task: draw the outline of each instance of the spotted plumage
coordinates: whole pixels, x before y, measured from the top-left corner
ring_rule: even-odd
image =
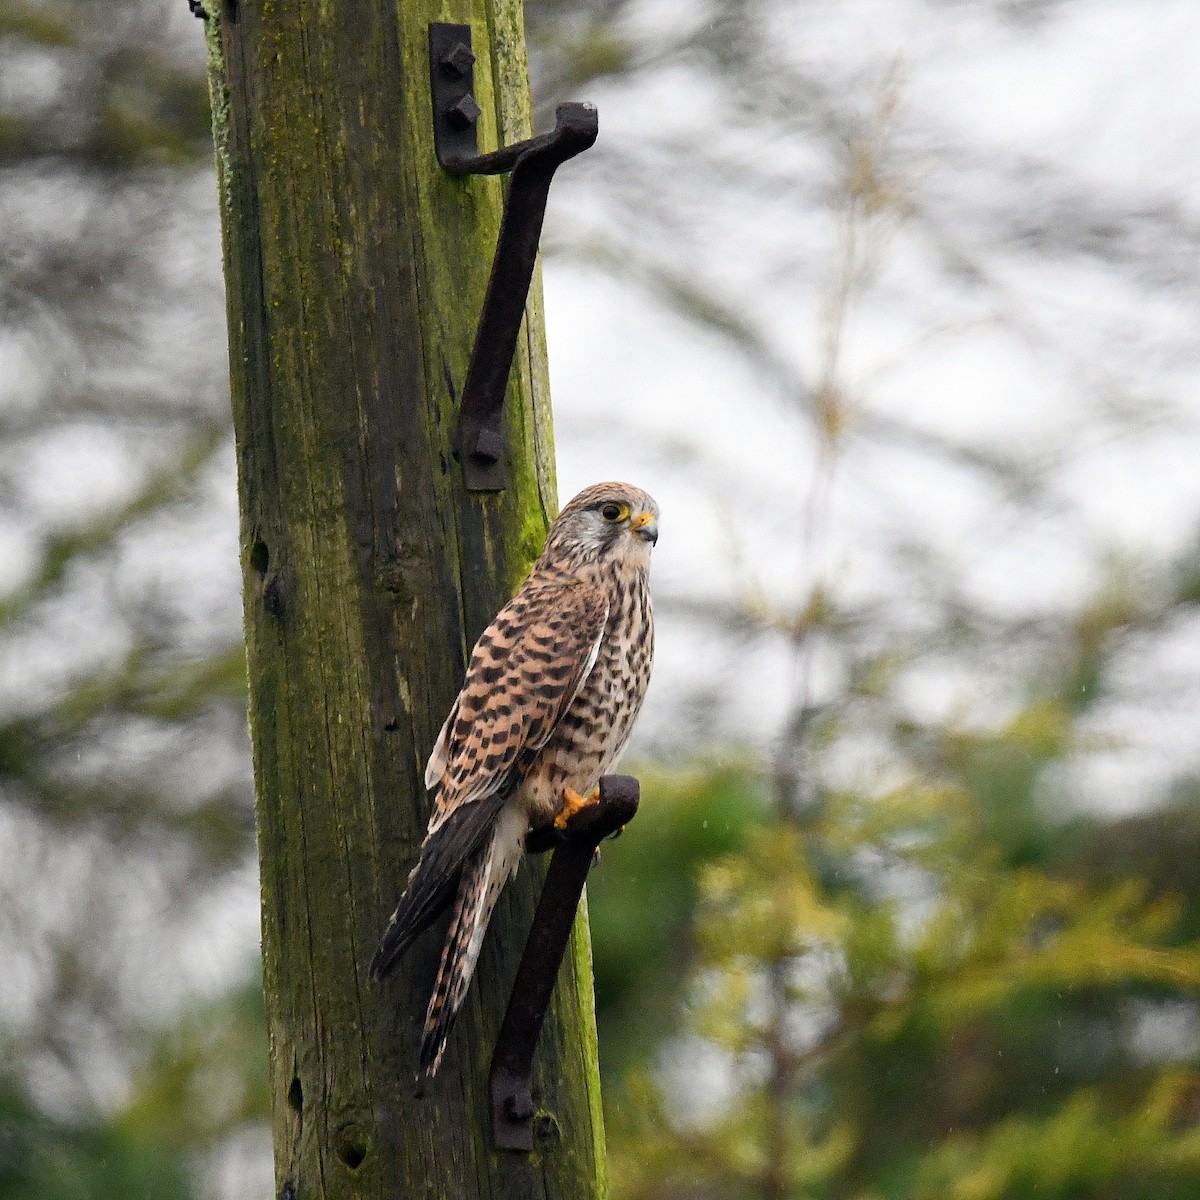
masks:
[[[369,969],[373,978],[384,978],[415,938],[452,902],[453,910],[422,1039],[420,1063],[430,1075],[438,1069],[453,1019],[463,1003],[494,903],[521,857],[528,831],[561,821],[588,798],[626,746],[644,697],[653,657],[653,624],[648,582],[650,551],[657,538],[658,507],[647,493],[624,483],[601,483],[582,491],[563,509],[525,583],[480,637],[470,658],[465,683],[441,729],[426,767],[425,783],[433,794],[433,809],[419,858]]]

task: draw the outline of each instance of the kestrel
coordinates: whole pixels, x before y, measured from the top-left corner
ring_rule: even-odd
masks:
[[[370,966],[371,977],[383,979],[419,934],[453,901],[453,911],[425,1021],[419,1062],[431,1077],[439,1067],[451,1025],[464,1000],[493,907],[504,884],[518,866],[529,830],[553,824],[561,828],[577,810],[597,800],[598,782],[624,751],[647,690],[653,652],[653,623],[648,577],[651,550],[658,539],[658,507],[649,494],[628,484],[609,481],[585,489],[567,504],[548,532],[545,547],[523,585],[482,634],[472,652],[463,687],[441,729],[425,769],[425,786],[434,793],[433,810],[417,863]]]

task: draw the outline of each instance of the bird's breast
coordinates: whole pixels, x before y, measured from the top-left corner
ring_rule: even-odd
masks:
[[[653,628],[649,598],[643,577],[627,587],[614,589],[609,618],[594,666],[528,772],[521,790],[534,826],[550,821],[560,808],[565,787],[585,795],[619,758],[629,739],[649,683],[653,649]]]

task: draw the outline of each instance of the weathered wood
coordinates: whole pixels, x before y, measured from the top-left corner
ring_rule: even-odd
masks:
[[[426,37],[429,20],[468,20],[473,24],[483,149],[531,134],[520,0],[464,0],[453,14],[434,2],[205,0],[226,270],[262,889],[264,971],[268,1013],[278,1196],[583,1199],[602,1195],[604,1163],[586,917],[578,922],[534,1066],[542,1142],[529,1157],[492,1150],[487,1079],[490,1053],[536,898],[539,872],[526,864],[496,912],[469,998],[435,1082],[415,1078],[419,1034],[442,931],[425,938],[383,988],[367,980],[366,967],[416,854],[429,810],[420,780],[425,756],[461,680],[467,649],[536,556],[555,500],[539,287],[535,282],[506,408],[510,485],[500,494],[466,495],[453,454],[457,388],[464,377],[503,202],[501,180],[449,178],[436,164],[430,126]]]

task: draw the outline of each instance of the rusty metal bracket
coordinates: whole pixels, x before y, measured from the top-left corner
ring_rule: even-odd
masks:
[[[555,130],[489,153],[478,154],[476,126],[481,110],[473,93],[473,55],[470,25],[432,23],[429,28],[430,70],[435,148],[440,165],[452,175],[511,173],[498,240],[461,399],[459,453],[468,491],[500,491],[505,485],[501,412],[535,264],[550,184],[557,167],[593,145],[598,133],[598,114],[590,104],[566,103],[557,107]]]
[[[584,883],[600,842],[617,832],[635,816],[641,795],[637,779],[616,775],[601,778],[599,802],[577,812],[561,834],[536,839],[532,834],[527,848],[535,852],[557,841],[493,1053],[490,1078],[495,1146],[501,1150],[530,1151],[533,1147],[534,1104],[530,1079],[533,1055],[571,931]]]

